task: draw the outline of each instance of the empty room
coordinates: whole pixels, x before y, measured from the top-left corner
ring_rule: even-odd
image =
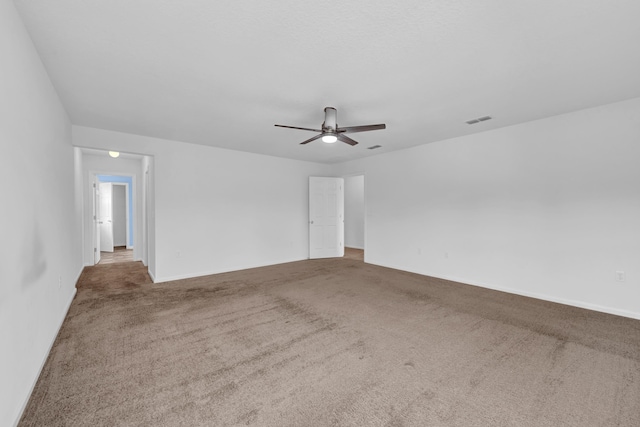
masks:
[[[619,0],[510,1],[375,1],[275,2],[0,0],[0,172],[4,185],[0,266],[0,426],[640,426],[640,121],[640,2]]]

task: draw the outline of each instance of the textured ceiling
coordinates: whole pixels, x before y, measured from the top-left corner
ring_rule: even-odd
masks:
[[[441,1],[411,0],[392,2],[384,0],[326,1],[190,0],[18,0],[14,1],[74,124],[284,157],[330,163],[353,159],[640,96],[640,0]],[[302,147],[298,143],[314,135],[309,132],[276,128],[274,124],[318,128],[324,119],[323,107],[336,106],[341,127],[386,122],[386,130],[351,135],[361,143],[354,147],[341,143],[325,144],[319,140]],[[489,114],[495,119],[470,126],[464,121]],[[378,144],[383,148],[372,151],[365,148]]]

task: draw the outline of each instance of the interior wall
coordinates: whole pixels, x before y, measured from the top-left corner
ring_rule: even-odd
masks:
[[[345,192],[345,246],[353,248],[364,249],[365,239],[364,241],[365,225],[364,221],[365,215],[364,184],[364,175],[357,175],[355,176],[349,176],[344,178]]]
[[[3,200],[11,201],[0,209],[1,242],[0,254],[0,426],[16,425],[75,293],[75,284],[82,268],[80,239],[81,223],[75,198],[74,162],[78,160],[71,144],[71,128],[70,121],[56,93],[12,2],[0,0],[0,130],[0,180],[3,184]]]
[[[73,126],[73,140],[75,145],[92,148],[107,149],[153,155],[153,196],[155,200],[155,209],[150,218],[150,229],[155,231],[155,268],[152,273],[157,282],[300,260],[308,258],[308,176],[313,175],[325,175],[332,169],[327,165],[298,161],[129,134],[77,126]]]
[[[341,175],[364,171],[367,179],[366,188],[367,211],[366,262],[632,317],[640,318],[640,168],[637,163],[640,158],[640,98],[380,155],[334,166],[334,173]],[[616,281],[616,271],[625,271],[625,282]]]
[[[121,157],[113,158],[106,156],[83,153],[83,175],[84,179],[83,194],[84,217],[83,250],[84,265],[89,266],[94,265],[93,221],[86,220],[92,216],[93,190],[93,175],[125,175],[133,177],[131,190],[133,203],[134,229],[133,256],[136,261],[143,259],[141,246],[136,243],[142,241],[142,213],[139,207],[142,203],[142,194],[137,188],[137,183],[142,181],[142,160],[138,159]]]

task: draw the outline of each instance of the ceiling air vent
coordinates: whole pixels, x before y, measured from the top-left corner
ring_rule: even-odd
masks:
[[[470,125],[485,121],[491,120],[493,118],[490,116],[485,116],[481,117],[473,119],[466,121],[466,123]]]
[[[377,149],[383,147],[380,145],[375,145],[367,148],[370,150]]]

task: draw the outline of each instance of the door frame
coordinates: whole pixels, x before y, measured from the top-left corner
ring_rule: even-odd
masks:
[[[99,181],[96,175],[92,175],[90,179],[92,191],[92,210],[89,220],[92,224],[93,261],[93,266],[99,263],[101,259],[100,242],[99,219],[100,202],[99,189]]]
[[[123,165],[113,161],[108,155],[108,150],[114,147],[108,147],[104,148],[83,146],[74,144],[74,150],[80,150],[79,158],[74,165],[74,170],[82,182],[76,189],[78,212],[81,216],[81,230],[82,262],[85,267],[95,265],[94,245],[95,231],[92,214],[92,192],[93,176],[97,174],[132,176],[131,186],[134,245],[134,261],[142,261],[153,282],[157,272],[155,215],[156,205],[155,189],[156,189],[155,154],[140,152],[128,152],[126,157],[134,160],[138,165],[134,166],[132,162]]]
[[[132,187],[130,190],[128,183],[111,182],[114,184],[126,185],[127,189],[131,192],[131,197],[134,202],[131,211],[132,211],[134,227],[133,232],[135,238],[135,226],[137,214],[135,199],[137,195],[136,190],[136,174],[113,172],[106,170],[89,170],[89,182],[92,187],[100,182],[98,176],[99,175],[106,175],[126,177],[130,177],[132,180]],[[148,243],[144,241],[147,237],[142,232],[141,234],[143,241],[137,245],[134,239],[134,245],[130,248],[134,249],[134,255],[137,253],[138,257],[134,257],[134,260],[138,260],[142,259],[142,246]],[[94,264],[93,265],[97,264],[96,259],[95,250],[99,251],[99,236],[97,236],[97,226],[92,227],[92,238],[94,254],[93,260]],[[128,192],[125,196],[126,202],[126,211],[127,249],[130,249],[129,244],[130,223],[129,208],[130,207],[129,202]],[[90,221],[94,221],[92,212],[88,212],[85,218]],[[140,246],[138,250],[136,250],[136,246]],[[138,226],[142,227],[143,223]],[[91,191],[95,191],[93,187]],[[94,200],[94,207],[95,205],[95,198]]]

